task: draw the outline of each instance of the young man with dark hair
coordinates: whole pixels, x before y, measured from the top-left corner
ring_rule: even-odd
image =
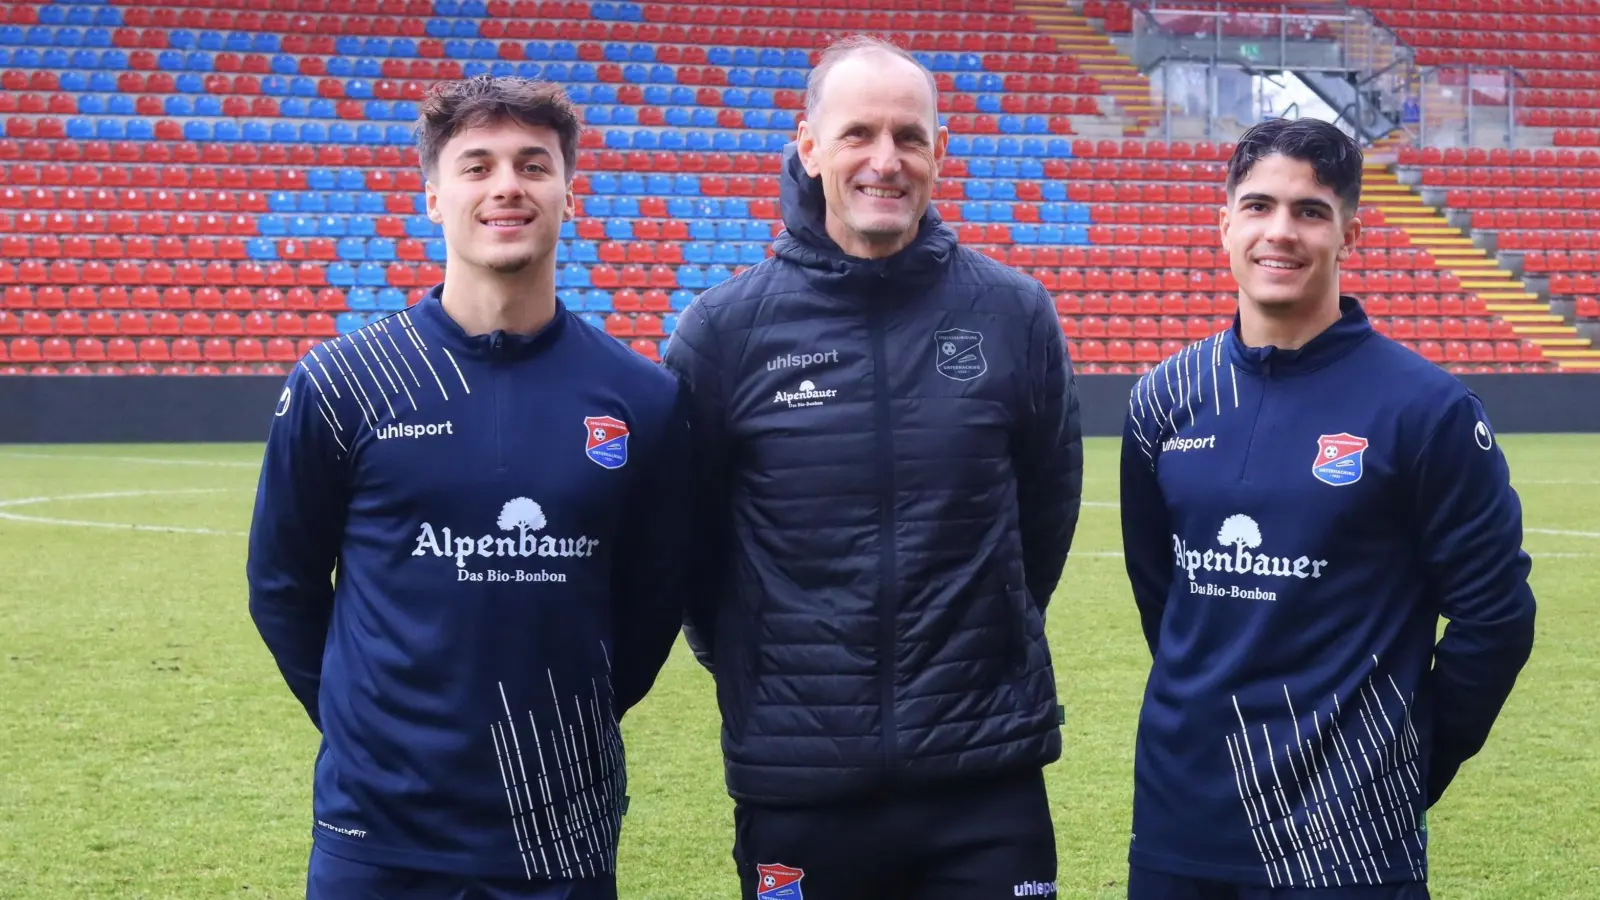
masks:
[[[882,41],[855,38],[831,47],[810,77],[810,111],[786,157],[781,189],[784,227],[772,258],[698,297],[681,318],[666,360],[694,389],[698,495],[705,507],[689,640],[716,678],[728,789],[735,800],[735,854],[744,900],[891,900],[1053,895],[1057,864],[1054,829],[1042,769],[1061,755],[1060,710],[1044,621],[1073,539],[1079,509],[1082,460],[1076,389],[1052,299],[1039,283],[962,246],[929,204],[948,138],[937,117],[936,83],[914,58]]]
[[[1163,361],[1138,382],[1130,398],[1121,454],[1121,517],[1127,572],[1153,662],[1138,723],[1129,900],[1334,900],[1419,900],[1428,896],[1427,811],[1486,738],[1531,651],[1535,610],[1517,495],[1483,406],[1458,379],[1374,330],[1356,299],[1339,294],[1338,269],[1359,240],[1361,151],[1335,126],[1312,120],[1271,120],[1244,133],[1230,162],[1220,235],[1240,290],[1235,325]],[[1436,643],[1439,616],[1450,622]]]
[[[291,690],[322,735],[314,776],[313,839],[306,894],[314,900],[433,900],[445,897],[509,900],[607,900],[616,896],[614,864],[627,786],[618,720],[648,692],[675,639],[682,616],[682,565],[688,532],[687,425],[674,378],[567,311],[555,295],[555,253],[561,222],[572,215],[578,118],[558,87],[534,82],[483,77],[439,86],[425,102],[418,128],[430,219],[441,224],[449,256],[445,281],[412,307],[312,349],[291,372],[270,428],[249,541],[249,612]]]

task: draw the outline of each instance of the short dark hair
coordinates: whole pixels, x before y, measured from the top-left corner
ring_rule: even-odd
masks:
[[[1230,203],[1238,183],[1244,180],[1259,160],[1277,154],[1310,163],[1319,183],[1332,189],[1339,198],[1346,216],[1353,215],[1360,204],[1364,155],[1359,145],[1350,137],[1331,123],[1310,118],[1292,119],[1277,118],[1261,122],[1248,129],[1238,140],[1227,169],[1226,190]]]
[[[434,176],[442,148],[460,131],[504,120],[514,121],[529,127],[550,127],[558,134],[565,178],[570,183],[576,174],[577,152],[582,124],[577,110],[560,86],[551,82],[519,77],[481,75],[462,80],[440,82],[429,91],[422,105],[415,129],[421,168],[427,177]]]

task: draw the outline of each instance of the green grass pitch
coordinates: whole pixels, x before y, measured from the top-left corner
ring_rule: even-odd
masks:
[[[126,900],[301,897],[309,835],[309,784],[316,734],[284,688],[247,615],[242,562],[260,448],[253,446],[0,446],[0,899]],[[1443,900],[1600,898],[1600,655],[1593,650],[1600,628],[1600,436],[1506,436],[1503,442],[1525,505],[1540,613],[1536,652],[1488,745],[1430,816],[1434,896]],[[1064,759],[1048,770],[1059,848],[1062,898],[1123,897],[1133,731],[1147,660],[1118,557],[1114,440],[1088,441],[1085,501],[1076,548],[1051,609],[1049,627],[1067,719]],[[729,854],[732,812],[723,789],[712,685],[680,644],[653,693],[625,723],[633,802],[622,833],[621,895],[652,900],[732,900],[738,896]]]

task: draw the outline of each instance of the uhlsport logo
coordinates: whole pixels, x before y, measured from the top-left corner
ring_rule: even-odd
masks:
[[[778,864],[757,864],[758,881],[757,892],[758,900],[804,900],[800,883],[804,875],[804,870]]]
[[[486,534],[477,536],[455,533],[447,526],[437,530],[428,521],[421,524],[412,555],[454,558],[457,570],[457,581],[565,582],[568,574],[563,572],[490,569],[480,572],[468,568],[468,559],[567,559],[592,557],[600,544],[599,540],[586,535],[560,536],[553,534],[537,534],[549,524],[540,505],[527,497],[517,497],[504,504],[496,523],[502,532],[510,532],[509,536]]]
[[[1187,452],[1192,450],[1209,449],[1215,449],[1216,441],[1216,435],[1208,435],[1201,437],[1171,437],[1164,441],[1161,446],[1162,452]]]
[[[825,363],[838,363],[838,350],[833,350],[803,353],[788,353],[777,356],[767,362],[766,367],[768,371],[774,371],[785,368],[804,368]]]
[[[1256,587],[1226,586],[1200,580],[1197,573],[1226,573],[1270,578],[1319,579],[1328,564],[1328,560],[1314,560],[1306,556],[1290,557],[1252,552],[1263,545],[1263,536],[1257,522],[1247,515],[1237,514],[1225,519],[1216,536],[1216,542],[1229,550],[1193,549],[1179,536],[1173,535],[1175,563],[1188,577],[1190,593],[1210,596],[1272,601],[1277,601],[1277,592]]]
[[[1363,471],[1363,455],[1369,444],[1367,439],[1346,433],[1319,436],[1317,455],[1312,467],[1312,473],[1318,480],[1333,486],[1342,486],[1354,483],[1361,478]]]
[[[958,328],[936,331],[934,337],[936,348],[936,369],[941,374],[956,381],[968,381],[983,375],[987,370],[987,363],[982,351],[983,334]]]
[[[775,393],[774,403],[785,403],[790,408],[822,406],[826,400],[837,396],[837,391],[829,389],[820,389],[810,380],[803,380],[796,391],[791,392],[780,390]]]
[[[609,416],[585,417],[584,423],[587,433],[586,455],[593,461],[605,468],[614,470],[623,466],[627,460],[627,449],[630,430],[626,423]]]
[[[1013,893],[1015,897],[1052,897],[1057,895],[1057,887],[1055,882],[1025,881],[1014,886]]]
[[[374,433],[378,440],[413,439],[442,435],[453,435],[453,423],[449,419],[441,423],[430,423],[412,424],[392,423],[378,427]]]

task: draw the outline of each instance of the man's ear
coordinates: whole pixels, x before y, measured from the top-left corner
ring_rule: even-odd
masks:
[[[442,214],[438,208],[438,195],[432,179],[425,181],[424,185],[426,204],[426,213],[429,219],[435,224],[442,224]]]
[[[1353,215],[1344,223],[1343,234],[1343,243],[1338,252],[1338,260],[1342,263],[1348,260],[1358,247],[1359,240],[1363,232],[1363,224],[1358,216]]]
[[[798,123],[797,134],[797,151],[801,161],[808,175],[816,178],[820,172],[820,166],[816,158],[816,136],[814,127],[808,120],[803,119]]]
[[[1228,205],[1224,205],[1219,208],[1219,220],[1218,224],[1220,237],[1220,243],[1225,252],[1231,253],[1229,236],[1230,218],[1230,211]]]

